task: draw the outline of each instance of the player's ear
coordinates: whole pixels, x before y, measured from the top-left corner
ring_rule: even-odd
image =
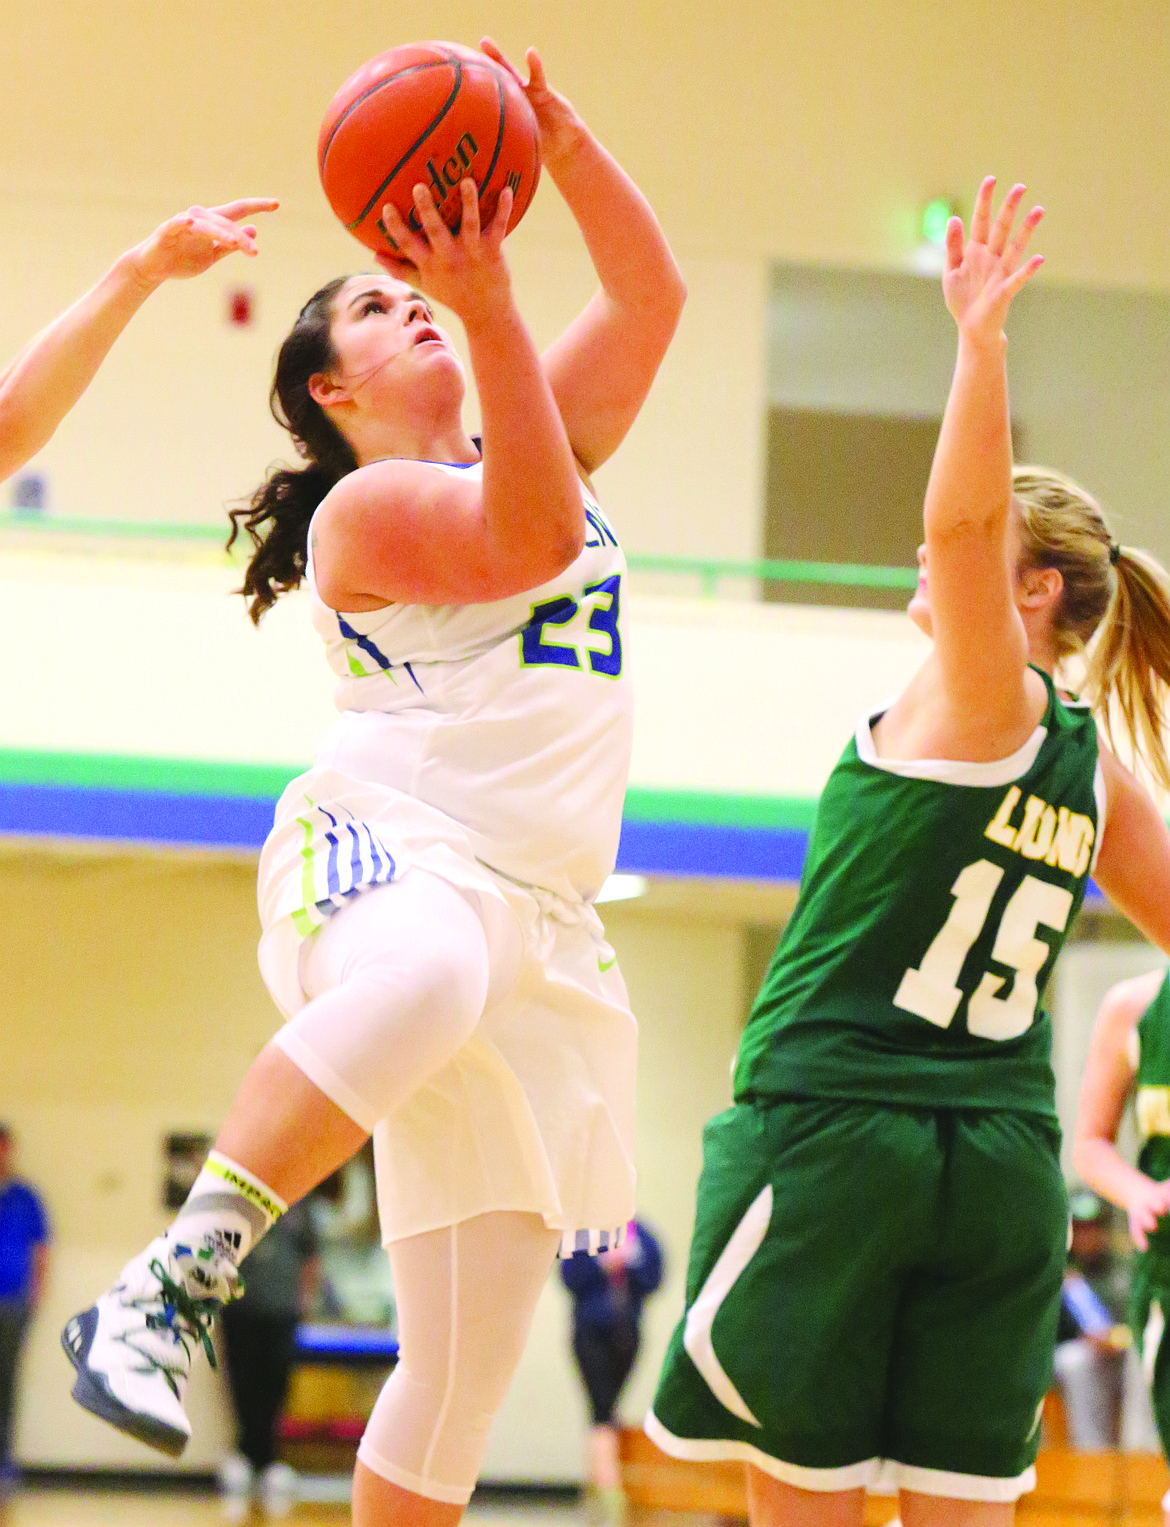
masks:
[[[308,385],[309,396],[321,407],[327,409],[341,402],[348,401],[352,395],[350,391],[326,372],[318,372],[309,378]]]
[[[1057,568],[1028,568],[1020,575],[1020,591],[1023,604],[1030,608],[1038,608],[1058,600],[1063,588],[1063,577]]]

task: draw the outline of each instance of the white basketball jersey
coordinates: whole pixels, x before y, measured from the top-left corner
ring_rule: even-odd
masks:
[[[354,778],[402,791],[448,815],[468,830],[478,858],[502,874],[576,901],[593,899],[614,865],[631,752],[632,700],[621,627],[626,564],[615,536],[589,492],[582,488],[588,530],[583,552],[563,574],[534,590],[492,603],[440,606],[398,604],[368,613],[338,613],[327,607],[318,594],[310,555],[307,576],[314,625],[326,642],[328,662],[338,677],[335,701],[343,716],[322,743],[316,764]],[[465,467],[437,464],[437,470],[482,475],[481,463]]]

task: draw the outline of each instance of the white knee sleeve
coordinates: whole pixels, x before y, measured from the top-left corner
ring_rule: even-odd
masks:
[[[412,1492],[443,1502],[465,1504],[472,1494],[492,1423],[507,1393],[557,1250],[560,1232],[547,1229],[537,1215],[500,1211],[393,1244],[389,1249],[395,1293],[401,1353],[399,1363],[376,1402],[357,1456],[369,1470]]]
[[[484,921],[470,901],[442,879],[414,869],[399,882],[366,891],[337,913],[301,949],[301,983],[310,1000],[276,1036],[275,1043],[339,1107],[368,1132],[446,1063],[472,1033],[484,1009],[495,967],[516,967],[519,957],[506,941],[507,926],[498,920],[491,924],[498,948],[494,963]]]

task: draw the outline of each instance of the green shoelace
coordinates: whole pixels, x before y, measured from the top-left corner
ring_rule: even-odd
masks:
[[[182,1364],[169,1364],[154,1354],[135,1345],[130,1332],[123,1340],[145,1361],[139,1372],[160,1371],[177,1399],[181,1397],[176,1376],[185,1377],[189,1371],[194,1342],[201,1344],[214,1371],[217,1365],[210,1334],[213,1318],[223,1302],[215,1298],[198,1299],[171,1277],[162,1263],[157,1258],[149,1263],[149,1270],[159,1281],[160,1291],[130,1301],[144,1311],[147,1330],[169,1330],[183,1350],[186,1361]],[[156,1308],[161,1298],[162,1310]]]

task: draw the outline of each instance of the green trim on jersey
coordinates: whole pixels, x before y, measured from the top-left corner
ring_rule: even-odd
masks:
[[[795,909],[750,1016],[735,1070],[735,1096],[741,1100],[771,1096],[850,1097],[891,1104],[1015,1109],[1055,1115],[1050,1022],[1040,1000],[1063,939],[1083,899],[1098,836],[1098,735],[1088,707],[1062,702],[1046,674],[1048,702],[1039,730],[1011,761],[987,765],[884,763],[873,757],[863,728],[847,746],[822,794]]]

